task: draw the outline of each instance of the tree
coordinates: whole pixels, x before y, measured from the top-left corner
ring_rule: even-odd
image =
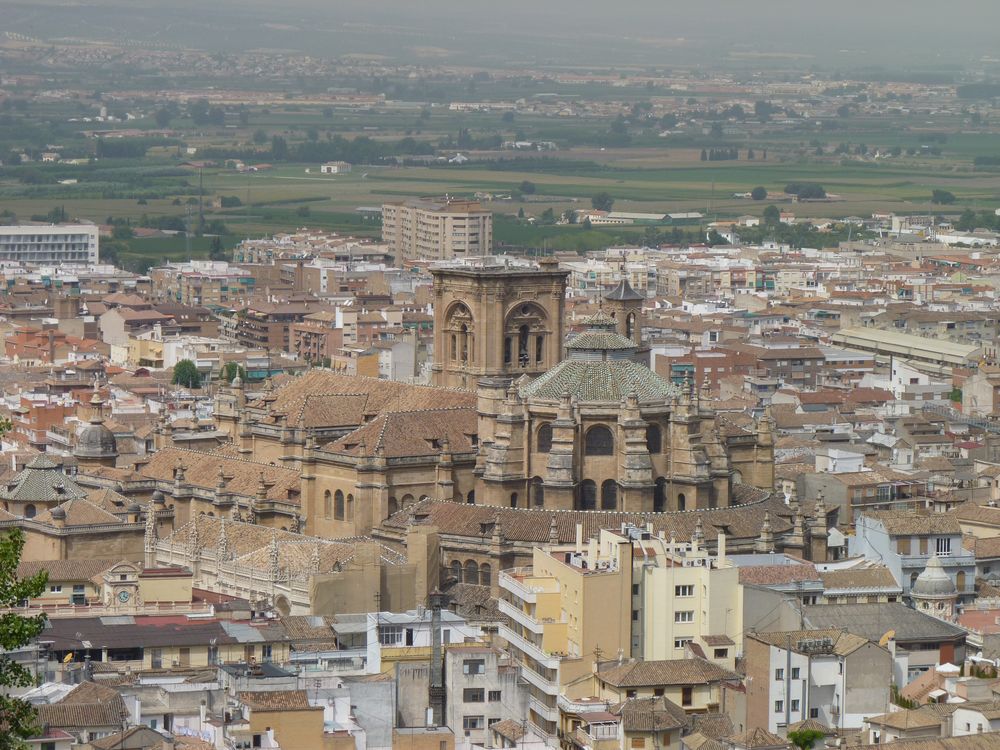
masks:
[[[164,128],[168,126],[172,117],[171,112],[167,109],[162,107],[155,112],[154,117],[157,127]]]
[[[764,224],[773,226],[780,223],[780,211],[775,205],[769,205],[764,209],[763,214]]]
[[[936,189],[932,191],[931,201],[933,204],[944,205],[952,204],[957,200],[954,194],[948,191],[940,189]]]
[[[15,575],[25,543],[23,531],[15,528],[0,539],[0,608],[16,608],[23,601],[39,596],[46,590],[48,574],[43,570],[33,576],[21,579]],[[44,630],[45,614],[27,618],[12,612],[0,618],[0,645],[5,653],[0,659],[0,686],[7,688],[30,687],[34,681],[30,671],[5,655],[27,645]],[[37,715],[33,706],[25,701],[6,695],[0,695],[0,726],[4,727],[0,735],[0,750],[12,750],[23,747],[22,740],[39,733],[40,729],[36,723]],[[10,421],[4,420],[0,425],[0,431],[7,432],[10,428]]]
[[[515,122],[515,115],[513,111],[507,111],[501,116],[501,122],[509,124]]]
[[[296,210],[296,215],[300,217],[306,217],[310,216],[311,212],[309,205],[301,205]]]
[[[213,236],[210,244],[209,255],[209,260],[226,260],[226,255],[221,237],[217,235]]]
[[[535,194],[536,190],[536,186],[532,181],[525,180],[520,183],[519,190],[523,195],[531,195]]]
[[[222,378],[226,383],[231,383],[238,374],[242,381],[246,381],[246,372],[243,366],[238,364],[237,362],[230,361],[225,364],[221,372]]]
[[[194,362],[189,359],[183,359],[175,364],[173,371],[172,383],[183,386],[187,388],[199,388],[201,385],[201,375]]]
[[[276,135],[272,137],[271,144],[271,158],[275,161],[284,161],[288,159],[288,145],[284,138]]]
[[[707,149],[702,149],[700,155],[700,160],[703,161],[707,161],[708,159],[708,154],[706,150]]]
[[[825,737],[824,731],[816,729],[809,729],[807,728],[796,731],[788,732],[787,737],[799,750],[811,750],[814,744]]]
[[[758,186],[753,188],[750,194],[752,199],[756,201],[761,201],[767,199],[768,192],[766,188],[762,186]]]
[[[259,128],[253,132],[253,142],[257,145],[263,145],[267,143],[268,137],[267,133],[263,128]]]
[[[591,200],[592,207],[596,210],[611,211],[614,204],[614,198],[608,193],[603,191],[594,195]]]
[[[961,231],[971,231],[975,229],[977,225],[977,218],[975,212],[968,208],[966,208],[955,223],[955,228]]]

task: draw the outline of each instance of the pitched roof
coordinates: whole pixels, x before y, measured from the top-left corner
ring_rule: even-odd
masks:
[[[878,521],[890,535],[961,534],[961,528],[956,517],[951,514],[934,513],[906,510],[894,510],[892,511],[864,511],[861,515]]]
[[[91,682],[83,682],[55,703],[37,706],[39,725],[61,728],[112,727],[120,726],[122,716],[127,710],[121,695],[114,689]]]
[[[891,628],[896,630],[896,642],[955,640],[965,638],[965,630],[917,611],[899,602],[885,603],[857,604],[831,604],[811,606],[803,606],[803,615],[809,627],[842,629],[876,642]]]
[[[440,455],[446,439],[450,451],[456,453],[475,452],[476,446],[472,439],[478,432],[478,411],[473,408],[460,407],[449,409],[432,409],[408,412],[390,412],[380,416],[347,435],[323,447],[325,451],[355,455],[372,455],[379,451],[387,458]]]
[[[314,708],[310,704],[305,690],[288,690],[286,691],[265,691],[243,692],[239,693],[239,699],[252,711],[287,711],[310,710]],[[322,710],[319,706],[315,710]]]
[[[742,585],[777,585],[808,581],[820,581],[821,577],[813,564],[809,563],[796,564],[764,565],[743,566],[739,567],[739,580]]]
[[[871,566],[827,571],[820,574],[826,592],[859,589],[885,589],[900,590],[899,585],[886,566]]]
[[[395,381],[367,377],[343,375],[324,370],[313,369],[289,381],[251,406],[285,418],[291,424],[314,427],[361,425],[365,420],[387,412],[456,407],[476,408],[477,398],[473,392],[407,384]]]
[[[654,533],[672,534],[679,540],[691,539],[700,517],[706,537],[723,533],[734,539],[754,539],[758,537],[765,512],[770,512],[772,529],[778,534],[790,529],[790,523],[779,514],[788,510],[782,501],[746,485],[735,485],[734,490],[738,505],[722,508],[656,513],[531,509],[520,509],[432,500],[419,501],[383,521],[383,529],[402,531],[413,525],[433,525],[441,534],[481,538],[485,527],[491,529],[496,519],[500,519],[502,536],[509,541],[548,543],[553,522],[560,543],[572,543],[576,537],[576,525],[583,525],[584,538],[596,536],[602,528],[620,529],[623,523],[641,526],[651,523]]]
[[[647,367],[627,359],[610,359],[598,361],[578,359],[566,359],[547,372],[523,386],[520,394],[526,398],[559,400],[565,392],[583,402],[619,402],[634,392],[643,401],[669,400],[678,394],[678,387],[662,378]]]
[[[636,661],[597,670],[597,678],[610,685],[621,688],[663,685],[681,685],[704,684],[723,680],[738,679],[738,674],[705,659],[695,658],[653,661]]]
[[[918,739],[897,739],[892,742],[893,750],[997,750],[1000,746],[1000,732],[989,732],[980,734],[959,736],[960,737]],[[877,744],[875,745],[856,745],[850,746],[850,750],[860,750],[864,748],[872,750],[884,750],[885,744]]]
[[[0,489],[0,499],[21,502],[51,502],[74,498],[84,498],[88,494],[70,477],[63,473],[59,465],[43,454],[39,454],[26,463],[25,468]]]
[[[609,713],[620,716],[622,729],[627,732],[651,732],[687,727],[689,720],[685,710],[663,696],[650,698],[633,698],[609,707]]]
[[[300,492],[300,474],[294,470],[211,452],[202,452],[171,447],[155,452],[150,460],[139,468],[139,473],[142,477],[173,482],[175,469],[181,464],[184,468],[184,480],[187,484],[208,489],[217,488],[220,468],[225,478],[225,492],[248,497],[256,497],[262,474],[267,491],[267,499],[298,502]]]
[[[84,498],[76,498],[67,501],[44,512],[37,515],[34,520],[38,523],[53,525],[54,521],[53,511],[57,508],[64,514],[63,522],[65,526],[85,526],[103,524],[124,524],[123,520],[92,503]]]
[[[729,743],[743,747],[752,750],[753,748],[772,747],[785,747],[790,744],[787,740],[760,727],[753,727],[739,734],[726,738]]]
[[[819,639],[829,639],[832,644],[832,650],[835,655],[845,656],[855,651],[868,643],[869,639],[848,632],[844,630],[830,628],[808,630],[749,633],[747,637],[779,648],[786,649],[799,653],[804,653],[802,643]]]
[[[22,578],[32,576],[43,570],[47,572],[49,582],[70,581],[85,581],[94,578],[120,562],[120,559],[75,559],[65,560],[21,561],[17,568],[17,577]]]

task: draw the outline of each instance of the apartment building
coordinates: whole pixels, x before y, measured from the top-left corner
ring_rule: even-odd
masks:
[[[611,656],[628,653],[630,647],[631,619],[632,541],[617,534],[602,530],[599,538],[582,541],[582,527],[578,527],[576,544],[569,546],[533,550],[532,567],[511,569],[500,573],[500,610],[510,621],[499,626],[499,637],[506,642],[515,661],[520,665],[522,676],[528,684],[528,709],[524,716],[535,730],[551,738],[558,734],[561,707],[567,698],[563,694],[569,685],[584,688],[585,678],[604,654]]]
[[[418,199],[382,204],[382,236],[396,260],[397,266],[416,261],[448,260],[458,257],[489,255],[492,251],[492,213],[475,201],[444,199]]]
[[[693,643],[709,659],[730,668],[734,668],[736,655],[741,649],[743,613],[743,599],[738,568],[726,558],[725,536],[719,535],[716,555],[709,554],[697,537],[682,543],[646,534],[635,541],[642,549],[633,553],[635,572],[632,583],[633,609],[632,655],[648,660],[682,659]]]
[[[446,651],[444,678],[449,691],[446,707],[446,725],[458,736],[463,736],[474,745],[485,745],[490,727],[503,720],[520,721],[527,709],[526,703],[527,693],[520,683],[518,667],[499,650],[483,643],[452,644]]]
[[[99,228],[92,224],[66,224],[64,225],[24,225],[0,226],[0,260],[34,264],[51,263],[80,263],[97,264],[99,256]]]
[[[214,308],[229,308],[250,298],[257,286],[256,278],[247,270],[223,261],[191,261],[179,263],[168,263],[150,270],[155,299],[176,302],[184,305]]]
[[[883,710],[888,703],[892,669],[892,657],[886,648],[864,637],[837,629],[747,633],[745,644],[747,724],[783,734],[791,724],[811,718],[837,730],[860,730],[865,717]]]

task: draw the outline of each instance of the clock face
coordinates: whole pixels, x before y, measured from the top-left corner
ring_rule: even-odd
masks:
[[[130,594],[127,590],[122,590],[118,592],[117,598],[123,604],[128,602],[130,598]]]

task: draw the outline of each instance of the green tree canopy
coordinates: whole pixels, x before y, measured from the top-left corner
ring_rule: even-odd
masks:
[[[822,730],[805,728],[797,731],[788,732],[787,736],[788,740],[800,750],[811,750],[815,743],[826,736]]]
[[[527,195],[533,195],[536,191],[536,186],[532,181],[525,180],[520,183],[519,190],[522,194]]]
[[[194,362],[189,359],[183,359],[175,364],[173,371],[172,383],[189,388],[199,388],[201,385],[201,375]]]
[[[591,200],[592,207],[596,210],[611,211],[614,204],[614,198],[608,193],[603,191],[594,195]]]
[[[766,188],[762,186],[757,186],[752,189],[750,194],[752,199],[756,201],[761,201],[767,199],[768,192]]]
[[[47,572],[42,571],[28,578],[18,579],[16,572],[25,542],[24,534],[18,529],[13,529],[0,539],[0,608],[16,608],[20,602],[39,596],[45,591],[48,578]],[[4,727],[0,734],[0,750],[11,750],[23,748],[22,740],[36,734],[40,731],[36,723],[37,715],[33,706],[25,701],[6,695],[0,695],[0,726]],[[9,653],[27,645],[43,631],[45,620],[45,614],[27,617],[11,612],[0,617],[0,648]],[[30,687],[34,682],[30,671],[4,654],[0,659],[0,686],[7,688]]]
[[[241,380],[246,381],[247,376],[245,368],[237,362],[230,361],[225,364],[222,370],[222,378],[227,383],[231,383],[238,374]]]
[[[772,225],[780,224],[780,212],[778,208],[772,204],[766,207],[763,212],[763,217],[765,224]]]
[[[949,205],[955,203],[956,197],[952,192],[940,189],[934,189],[932,192],[931,202],[934,204],[943,205]]]

